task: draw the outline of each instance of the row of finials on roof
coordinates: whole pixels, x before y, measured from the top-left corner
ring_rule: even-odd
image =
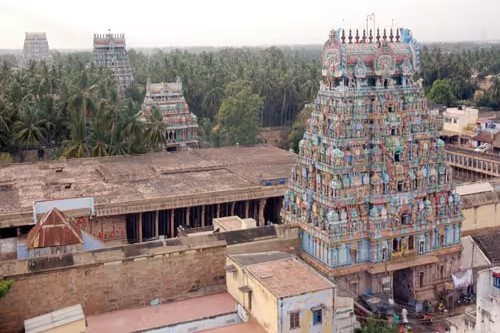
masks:
[[[354,43],[372,43],[374,38],[372,32],[370,28],[367,36],[366,31],[364,28],[361,37],[357,28],[355,34],[355,35],[352,34],[352,29],[349,29],[349,33],[347,38],[349,44],[352,44],[354,38]],[[379,42],[381,38],[386,41],[388,37],[390,42],[399,42],[400,40],[399,29],[396,29],[396,33],[395,36],[391,27],[390,31],[388,36],[387,33],[386,28],[383,29],[383,36],[380,35],[380,30],[381,29],[377,28],[376,41]],[[342,29],[342,33],[340,39],[344,45],[346,41],[345,30],[346,29]],[[331,38],[334,39],[336,33],[332,31]]]

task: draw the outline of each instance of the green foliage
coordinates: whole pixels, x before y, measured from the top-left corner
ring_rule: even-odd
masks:
[[[250,85],[246,82],[237,81],[228,85],[225,90],[226,97],[223,101],[216,117],[217,125],[217,130],[221,137],[220,144],[225,145],[243,144],[244,145],[257,143],[257,136],[260,128],[259,121],[259,112],[263,104],[262,98],[258,95],[253,93]]]
[[[298,116],[292,126],[292,129],[288,137],[289,148],[293,149],[298,154],[298,146],[299,142],[303,137],[304,133],[306,129],[307,121],[310,118],[313,107],[312,105],[307,105],[299,112]]]
[[[493,44],[485,45],[461,43],[455,44],[447,44],[428,46],[423,47],[420,57],[420,71],[418,74],[423,80],[423,85],[428,93],[436,80],[445,80],[448,84],[453,96],[452,100],[469,101],[473,101],[475,89],[476,91],[479,83],[486,75],[497,75],[500,71],[500,46]],[[495,98],[491,98],[487,95],[477,103],[485,106],[498,107],[498,103],[495,102]]]
[[[440,104],[448,106],[452,106],[455,102],[455,98],[452,92],[451,87],[448,81],[444,80],[437,80],[434,81],[430,90],[428,94],[428,98],[433,102],[437,104]]]
[[[398,331],[397,327],[390,324],[386,321],[381,319],[375,318],[369,318],[362,326],[361,330],[358,332],[363,333],[397,333]]]
[[[0,278],[0,299],[4,297],[8,292],[12,286],[13,282],[11,279],[6,279]]]
[[[315,96],[319,86],[320,72],[320,48],[294,50],[283,48],[271,47],[266,49],[258,48],[228,48],[211,51],[191,52],[175,50],[171,52],[165,52],[157,50],[150,54],[134,51],[129,51],[129,58],[134,72],[135,78],[139,85],[145,85],[148,77],[154,82],[166,81],[173,82],[179,76],[182,80],[185,98],[191,110],[200,118],[208,118],[213,122],[224,98],[235,95],[235,92],[227,91],[229,84],[240,81],[248,84],[253,92],[261,96],[263,101],[259,114],[261,126],[276,126],[291,125],[299,112],[307,102],[311,102]]]

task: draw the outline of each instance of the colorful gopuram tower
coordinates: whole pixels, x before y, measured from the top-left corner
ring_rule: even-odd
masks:
[[[330,33],[329,39],[325,42],[322,57],[322,78],[319,91],[304,136],[299,145],[299,153],[290,178],[289,189],[285,195],[282,216],[285,223],[298,224],[300,228],[301,251],[304,259],[327,275],[334,277],[339,284],[358,294],[386,292],[401,302],[411,302],[434,298],[449,280],[450,274],[459,269],[461,216],[460,196],[454,193],[451,168],[446,163],[444,142],[437,137],[442,125],[442,117],[430,111],[421,85],[412,78],[419,65],[419,46],[408,29],[400,29],[373,36],[372,31],[359,33],[340,29]]]
[[[151,83],[148,78],[145,98],[142,107],[143,117],[148,114],[155,108],[160,111],[163,117],[163,121],[166,126],[165,136],[166,140],[166,151],[172,151],[183,150],[187,148],[198,148],[198,130],[197,117],[191,113],[183,95],[182,81],[178,77],[175,83]]]
[[[93,54],[94,62],[99,66],[104,66],[110,68],[116,81],[117,92],[119,97],[123,98],[126,90],[134,80],[126,49],[125,34],[116,34],[108,33],[106,34],[94,34],[93,45]]]
[[[25,37],[23,51],[23,66],[27,66],[31,61],[37,62],[41,61],[50,62],[52,58],[49,51],[49,46],[46,34],[45,32],[26,32]]]

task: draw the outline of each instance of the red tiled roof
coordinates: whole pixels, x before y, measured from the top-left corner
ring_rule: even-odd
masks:
[[[78,244],[83,243],[81,231],[78,227],[66,219],[66,217],[62,212],[55,208],[52,208],[43,218],[43,219],[32,228],[28,234],[28,248],[38,248]]]
[[[493,147],[498,148],[500,148],[500,132],[495,134],[495,138],[493,143]]]
[[[494,138],[492,134],[487,132],[480,132],[479,134],[473,137],[473,140],[478,141],[485,143],[493,143]]]

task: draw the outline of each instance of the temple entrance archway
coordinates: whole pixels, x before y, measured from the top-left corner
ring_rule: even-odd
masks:
[[[397,304],[404,305],[414,305],[414,273],[412,268],[408,268],[399,270],[393,272],[393,294],[394,300]]]

